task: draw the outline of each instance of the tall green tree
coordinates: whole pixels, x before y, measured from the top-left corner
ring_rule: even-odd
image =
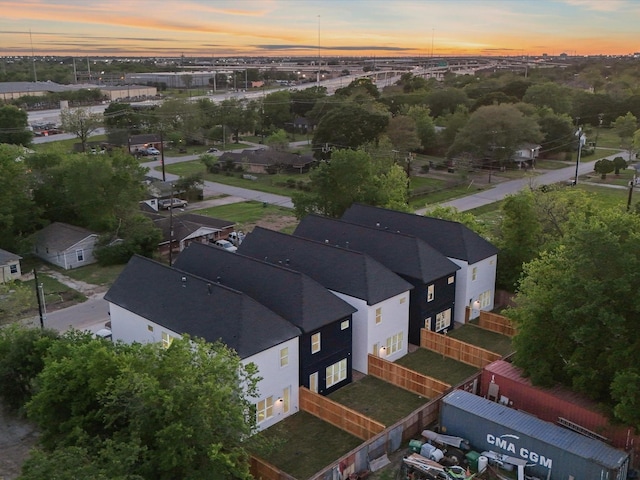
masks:
[[[628,153],[630,158],[632,158],[634,147],[633,137],[638,128],[638,120],[631,112],[627,112],[627,114],[623,116],[619,116],[612,124],[614,130],[620,139],[621,145]]]
[[[286,90],[282,90],[271,93],[264,97],[261,109],[261,113],[262,117],[261,122],[266,129],[283,129],[287,124],[292,125],[291,100],[291,93]]]
[[[26,146],[30,145],[33,137],[33,133],[29,129],[27,112],[12,105],[4,105],[0,107],[0,144],[3,143]]]
[[[557,114],[567,114],[571,112],[572,108],[572,90],[568,87],[563,86],[553,82],[546,82],[548,83],[537,84],[530,86],[522,98],[523,102],[530,103],[539,107],[546,107],[550,108]]]
[[[370,110],[361,106],[348,103],[332,110],[322,118],[314,133],[313,141],[314,157],[321,159],[327,154],[325,146],[341,149],[349,148],[356,149],[370,142],[375,142],[387,126],[389,121],[389,114]]]
[[[63,109],[60,114],[62,129],[66,132],[73,134],[80,140],[83,152],[85,152],[87,141],[90,135],[103,125],[103,115],[91,112],[89,108],[76,108],[74,109]]]
[[[540,128],[534,118],[523,115],[517,106],[509,104],[482,106],[470,115],[469,120],[456,136],[454,144],[450,148],[447,155],[453,156],[468,152],[477,158],[482,159],[487,157],[505,166],[520,145],[527,142],[536,143],[542,139]]]
[[[508,314],[518,324],[518,335],[513,339],[517,352],[514,360],[536,384],[549,386],[557,382],[565,384],[607,406],[619,420],[638,427],[637,400],[634,396],[638,389],[637,367],[640,363],[639,337],[637,327],[637,313],[640,309],[640,301],[635,291],[640,270],[640,216],[626,213],[619,209],[599,209],[591,212],[589,216],[577,215],[571,217],[567,235],[563,236],[561,244],[526,265],[516,298],[516,306]]]
[[[357,202],[371,205],[400,207],[406,203],[407,177],[402,168],[394,163],[392,157],[379,158],[374,161],[368,153],[362,150],[339,150],[334,152],[329,162],[323,162],[310,173],[310,192],[295,192],[292,196],[296,214],[300,219],[311,212],[333,217],[340,217],[352,203]]]
[[[29,471],[47,470],[53,454],[74,465],[68,457],[70,449],[77,448],[79,458],[74,464],[83,470],[100,473],[109,462],[105,461],[106,453],[126,452],[116,473],[132,475],[112,478],[172,479],[179,478],[222,479],[250,479],[245,440],[256,431],[252,400],[256,397],[257,373],[254,364],[244,365],[233,351],[220,344],[209,344],[197,339],[174,340],[169,348],[164,348],[159,344],[117,345],[76,332],[70,332],[48,349],[44,367],[38,377],[38,390],[27,405],[28,416],[36,422],[41,432],[41,443],[46,455],[29,464]]]
[[[418,106],[410,106],[407,111],[407,115],[413,119],[415,123],[416,133],[420,141],[422,150],[429,150],[434,149],[437,145],[437,138],[433,119],[430,114],[428,107]]]
[[[386,134],[389,138],[395,149],[399,151],[401,155],[405,155],[408,152],[412,152],[420,148],[421,144],[420,138],[418,137],[416,123],[412,117],[405,115],[397,115],[397,116],[390,118],[386,130]]]
[[[18,251],[21,239],[34,232],[40,225],[41,213],[31,193],[30,175],[28,164],[28,158],[32,155],[24,152],[24,148],[7,144],[0,144],[0,177],[3,183],[0,193],[0,248],[7,249],[11,251]]]

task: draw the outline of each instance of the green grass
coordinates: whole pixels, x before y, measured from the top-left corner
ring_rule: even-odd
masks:
[[[473,194],[483,190],[483,188],[478,188],[477,186],[471,185],[469,181],[463,185],[460,185],[430,193],[425,195],[416,196],[409,199],[409,206],[413,209],[423,208],[427,205],[439,203]]]
[[[476,326],[472,324],[468,324],[447,333],[450,337],[479,347],[499,354],[505,356],[513,352],[512,343],[510,337],[493,332]]]
[[[293,216],[292,210],[284,207],[280,207],[268,204],[265,206],[263,203],[255,201],[242,202],[212,207],[207,208],[197,211],[197,213],[234,221],[240,223],[256,222],[266,216],[276,214],[280,215]]]
[[[606,175],[606,179],[602,179],[601,175],[594,172],[590,173],[588,177],[584,180],[594,184],[613,185],[628,186],[629,182],[633,180],[636,172],[634,169],[625,169],[620,171],[619,175],[615,175],[613,172]]]
[[[116,265],[104,267],[100,266],[97,263],[69,270],[64,270],[60,269],[65,275],[76,280],[99,286],[108,286],[112,284],[125,267],[125,265]]]
[[[46,307],[50,309],[53,307],[61,306],[65,306],[70,303],[80,303],[86,301],[86,296],[77,291],[72,289],[44,273],[38,272],[38,280],[43,286]],[[35,280],[33,279],[21,283],[34,291],[35,296]]]
[[[330,399],[359,412],[387,426],[391,425],[403,418],[427,402],[425,398],[371,376],[367,376],[359,380],[343,387],[329,395]]]
[[[307,479],[330,464],[338,458],[352,450],[362,443],[361,440],[305,412],[298,412],[273,426],[259,433],[258,436],[277,445],[269,454],[253,450],[259,457],[298,479]]]
[[[55,151],[70,152],[74,151],[74,145],[81,142],[77,137],[72,139],[62,140],[57,140],[44,143],[33,144],[31,148],[37,152],[48,152]],[[103,134],[89,137],[87,141],[90,142],[101,142],[106,141],[107,137]]]
[[[424,348],[419,349],[399,359],[395,363],[403,366],[451,385],[455,385],[468,378],[478,372],[477,368],[465,364],[446,357]]]

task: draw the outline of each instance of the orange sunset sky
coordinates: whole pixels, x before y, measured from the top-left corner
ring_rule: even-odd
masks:
[[[563,53],[582,55],[601,54],[624,55],[640,51],[640,0],[371,0],[330,0],[318,1],[296,0],[184,0],[127,1],[123,0],[36,0],[0,1],[0,55],[73,55],[114,56],[202,56],[219,57],[253,55],[260,56],[362,56],[471,55],[556,55]]]

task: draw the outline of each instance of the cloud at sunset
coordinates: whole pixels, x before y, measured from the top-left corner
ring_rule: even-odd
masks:
[[[640,5],[634,0],[414,0],[383,1],[379,0],[334,0],[294,2],[290,0],[242,1],[208,0],[124,1],[98,2],[94,0],[22,1],[0,1],[0,55],[28,55],[33,47],[36,55],[109,55],[166,56],[181,52],[187,55],[314,55],[320,49],[324,55],[417,55],[431,53],[438,55],[467,54],[471,55],[512,52],[529,55],[554,54],[569,51],[579,54],[627,54],[640,50],[636,26],[640,18]]]

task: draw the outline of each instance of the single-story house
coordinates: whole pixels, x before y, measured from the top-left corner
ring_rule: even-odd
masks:
[[[36,233],[34,237],[34,253],[44,260],[67,270],[91,264],[96,262],[93,252],[99,237],[97,233],[92,232],[84,228],[60,222],[54,222]]]
[[[22,276],[20,261],[22,258],[20,256],[2,249],[0,249],[0,283],[6,283]]]
[[[163,143],[159,134],[140,134],[138,135],[131,135],[128,139],[128,149],[129,153],[135,154],[139,150],[150,147],[154,147],[162,152],[161,144]]]
[[[226,152],[220,156],[220,162],[223,163],[230,161],[235,165],[241,165],[247,172],[256,173],[276,173],[280,171],[290,171],[300,173],[307,171],[316,161],[311,154],[300,155],[293,153],[279,151],[271,149],[257,149],[253,150],[244,150],[238,153],[232,152]]]
[[[157,214],[147,214],[152,220],[155,226],[161,230],[163,239],[159,245],[159,250],[161,254],[168,253],[170,241],[173,246],[173,252],[180,252],[191,243],[195,242],[199,243],[208,244],[220,239],[226,239],[232,231],[234,231],[235,223],[227,220],[219,219],[203,215],[188,213],[181,213],[168,216]]]
[[[516,152],[513,154],[512,159],[518,166],[520,168],[535,167],[535,159],[539,156],[541,145],[537,144],[528,143],[518,146]]]

